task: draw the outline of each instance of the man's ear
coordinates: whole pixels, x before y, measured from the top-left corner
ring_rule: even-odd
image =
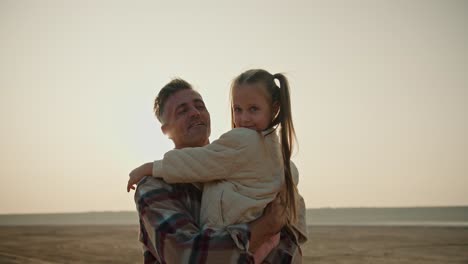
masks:
[[[163,124],[161,127],[161,130],[164,135],[167,135],[168,131],[168,129],[167,124]]]

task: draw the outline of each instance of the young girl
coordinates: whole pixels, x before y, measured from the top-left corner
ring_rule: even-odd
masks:
[[[287,194],[283,196],[289,224],[306,238],[304,220],[297,218],[297,192],[298,170],[290,160],[295,134],[291,113],[289,87],[286,77],[282,74],[271,74],[265,70],[255,69],[244,72],[234,79],[231,89],[231,104],[232,130],[224,134],[217,140],[203,147],[178,149],[171,150],[165,154],[163,159],[143,165],[131,172],[127,187],[128,191],[145,176],[151,174],[155,177],[161,177],[168,183],[185,183],[204,182],[200,216],[200,225],[221,226],[249,222],[261,216],[266,205],[272,201],[285,185]],[[275,133],[279,127],[279,136]],[[274,81],[279,81],[279,87]]]

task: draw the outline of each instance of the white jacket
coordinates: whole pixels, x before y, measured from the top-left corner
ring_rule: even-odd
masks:
[[[281,145],[275,131],[267,134],[244,128],[236,128],[224,134],[217,140],[203,147],[176,149],[167,152],[162,160],[155,161],[153,165],[153,176],[162,178],[168,183],[186,183],[203,182],[203,193],[200,216],[200,224],[212,226],[225,226],[233,224],[249,222],[261,216],[265,206],[274,199],[284,183],[284,172]],[[299,196],[298,207],[299,231],[306,237],[304,202]],[[291,162],[291,170],[294,182],[298,184],[298,171],[295,165]]]

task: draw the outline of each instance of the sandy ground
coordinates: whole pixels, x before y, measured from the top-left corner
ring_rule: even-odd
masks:
[[[303,246],[304,263],[410,263],[414,264],[423,263],[463,263],[468,264],[468,228],[416,227],[319,227],[315,226],[309,228],[310,241]],[[62,227],[56,226],[42,227],[0,227],[0,263],[141,263],[140,245],[137,240],[138,226],[90,226]]]

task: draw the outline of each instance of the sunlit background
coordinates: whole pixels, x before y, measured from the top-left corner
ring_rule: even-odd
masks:
[[[231,80],[243,71],[252,68],[264,68],[273,73],[284,72],[291,83],[293,114],[300,146],[294,157],[300,171],[300,189],[308,208],[327,207],[364,207],[468,205],[468,1],[383,1],[232,1],[224,3],[217,1],[14,1],[0,0],[0,187],[0,214],[135,210],[133,195],[125,191],[129,171],[142,163],[159,158],[174,145],[162,133],[152,111],[153,100],[160,88],[174,77],[181,77],[192,83],[204,97],[212,118],[212,141],[230,128],[228,92]]]

